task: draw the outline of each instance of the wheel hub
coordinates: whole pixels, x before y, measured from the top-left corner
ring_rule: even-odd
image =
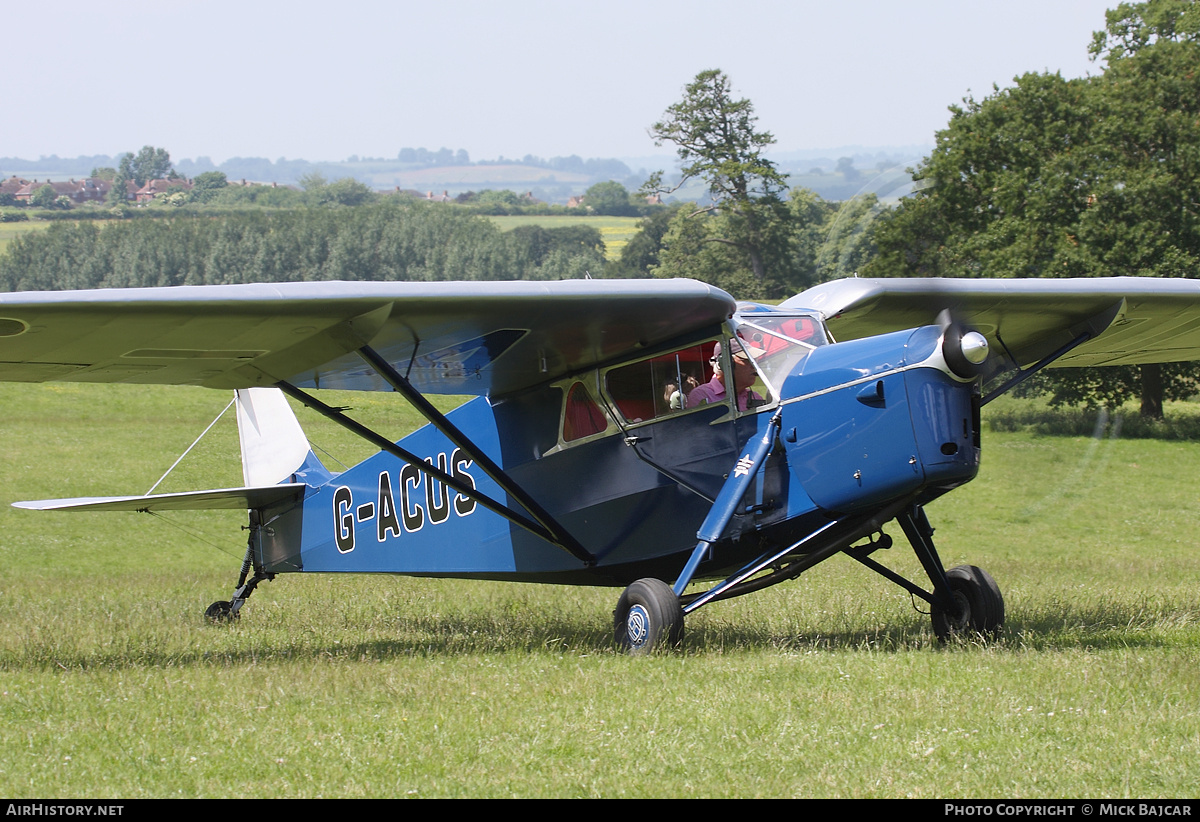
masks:
[[[955,631],[965,631],[970,627],[972,619],[972,615],[970,602],[967,596],[961,591],[955,590],[953,596],[957,614],[951,616],[950,621]]]
[[[629,610],[626,620],[626,630],[631,647],[639,647],[645,643],[648,637],[650,629],[650,617],[648,612],[642,604],[634,604]]]

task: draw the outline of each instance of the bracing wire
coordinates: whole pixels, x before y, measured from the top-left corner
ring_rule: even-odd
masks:
[[[242,552],[236,553],[228,549],[197,530],[186,527],[174,520],[165,516],[157,511],[145,511],[163,523],[172,527],[200,542],[206,545],[230,556],[240,557]]]
[[[190,452],[223,416],[236,401],[236,394],[235,397],[217,416],[204,430],[196,439],[178,458],[172,465],[152,487],[146,492],[145,496],[150,496],[153,492],[182,461]]]
[[[348,466],[329,451],[318,444],[309,440],[309,446],[338,464],[344,470],[348,470]]]

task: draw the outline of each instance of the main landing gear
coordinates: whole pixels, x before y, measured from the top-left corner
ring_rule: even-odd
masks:
[[[933,604],[931,614],[934,633],[943,642],[958,636],[978,635],[989,638],[996,635],[1004,622],[1005,606],[997,584],[987,572],[975,566],[959,566],[946,571],[946,578],[953,595],[953,609],[937,603]]]
[[[684,615],[680,600],[671,587],[658,579],[648,578],[634,581],[623,593],[614,612],[614,629],[617,642],[632,655],[644,655],[658,648],[675,647],[682,641]]]
[[[652,578],[636,580],[622,593],[614,613],[614,633],[617,644],[632,655],[643,655],[682,643],[684,615],[709,602],[743,595],[795,577],[832,555],[844,553],[930,604],[933,633],[942,642],[961,637],[995,638],[1004,624],[1005,612],[1004,600],[994,579],[980,567],[965,565],[945,571],[932,540],[933,530],[920,505],[910,504],[867,519],[837,521],[784,550],[767,552],[707,592],[679,596],[669,584]],[[933,591],[927,591],[877,562],[869,555],[892,546],[892,541],[878,527],[894,516],[930,579]],[[879,538],[858,547],[850,546],[870,534],[879,534]]]

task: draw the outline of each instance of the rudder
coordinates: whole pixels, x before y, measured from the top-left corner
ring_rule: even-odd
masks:
[[[302,479],[311,485],[319,484],[333,477],[313,453],[306,437],[282,392],[275,388],[249,388],[235,390],[237,420],[244,481],[247,486],[268,486]]]

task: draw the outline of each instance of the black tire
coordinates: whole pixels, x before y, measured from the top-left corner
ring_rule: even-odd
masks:
[[[218,601],[211,604],[205,611],[205,617],[212,622],[228,622],[239,617],[232,610],[232,603],[228,601]]]
[[[946,576],[960,611],[958,615],[950,614],[942,607],[935,605],[931,613],[933,629],[939,640],[944,642],[951,638],[974,635],[991,638],[998,634],[1005,620],[1005,608],[1003,599],[997,584],[987,572],[975,566],[958,566],[947,571]]]
[[[678,598],[670,586],[658,579],[647,578],[636,581],[626,588],[619,600],[614,615],[614,630],[616,642],[631,655],[644,655],[658,649],[677,646],[682,640],[684,615]]]

